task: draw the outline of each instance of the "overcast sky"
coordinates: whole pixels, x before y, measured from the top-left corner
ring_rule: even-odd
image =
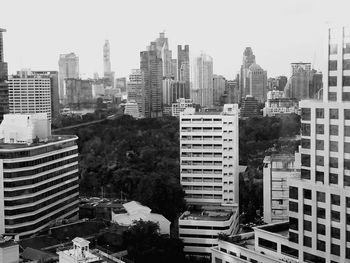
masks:
[[[5,28],[4,39],[5,59],[8,63],[10,75],[21,68],[30,68],[34,70],[58,70],[58,58],[61,53],[75,52],[80,57],[80,73],[82,78],[92,77],[94,72],[102,73],[102,52],[105,39],[110,40],[112,70],[116,72],[117,77],[128,76],[131,69],[139,67],[139,53],[164,30],[169,40],[170,47],[173,51],[173,57],[177,55],[177,44],[189,44],[191,53],[205,52],[213,57],[215,74],[220,74],[231,80],[242,64],[242,54],[246,46],[251,46],[256,57],[257,63],[268,72],[268,76],[272,77],[283,74],[290,76],[290,62],[312,62],[316,69],[322,69],[323,55],[322,49],[324,28],[327,21],[332,21],[346,17],[350,21],[350,0],[241,0],[100,0],[1,0],[0,28]]]

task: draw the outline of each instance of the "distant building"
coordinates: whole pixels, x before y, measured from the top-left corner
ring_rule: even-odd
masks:
[[[117,78],[116,81],[116,85],[115,85],[117,89],[120,89],[121,93],[126,93],[126,78],[124,77],[120,77],[122,78]]]
[[[194,106],[192,100],[193,99],[178,98],[175,104],[174,102],[172,105],[172,113],[171,115],[175,117],[179,117],[181,112],[182,112],[187,108],[192,108]]]
[[[239,84],[238,82],[239,76],[237,76],[237,79],[233,80],[227,80],[225,86],[225,91],[221,98],[221,102],[220,103],[221,105],[226,104],[233,104],[231,103],[237,104],[240,100],[239,88]]]
[[[130,226],[136,221],[142,220],[145,221],[150,221],[159,224],[160,234],[170,235],[170,224],[171,222],[162,215],[150,212],[153,211],[149,207],[141,205],[140,202],[132,201],[127,203],[123,204],[123,206],[127,213],[120,213],[112,211],[112,222],[116,223],[122,226]]]
[[[316,70],[312,70],[311,72],[311,76],[309,90],[309,95],[310,99],[317,99],[321,100],[323,97],[322,88],[323,90],[323,76],[322,72],[317,72]]]
[[[258,101],[253,97],[249,95],[247,95],[245,99],[241,102],[240,115],[241,118],[245,118],[256,117],[260,115],[259,109],[258,106]]]
[[[8,86],[6,82],[8,78],[8,66],[6,62],[4,62],[4,56],[3,39],[3,35],[2,33],[7,31],[4,29],[0,28],[0,122],[3,118],[3,115],[8,113],[9,111],[9,105],[8,90]]]
[[[105,40],[105,42],[103,48],[103,68],[104,76],[105,78],[109,78],[111,75],[111,69],[110,52],[110,47],[109,40]]]
[[[288,178],[292,177],[295,172],[295,158],[293,154],[273,154],[270,156],[266,156],[263,161],[264,165],[263,172],[263,193],[264,223],[271,223],[287,221],[289,219],[288,214],[289,192]]]
[[[276,89],[280,91],[284,91],[284,89],[287,83],[288,79],[286,76],[278,76],[276,79]]]
[[[213,77],[213,101],[214,105],[221,105],[221,98],[224,94],[226,85],[226,80],[223,76],[214,74]]]
[[[238,106],[233,104],[226,104],[222,111],[212,112],[195,112],[195,108],[187,108],[180,116],[180,181],[185,193],[185,199],[190,207],[179,217],[179,235],[184,243],[184,251],[189,254],[209,256],[211,247],[217,245],[217,238],[219,233],[231,234],[238,230],[239,177],[238,152]]]
[[[310,95],[309,92],[309,88],[311,77],[311,63],[305,63],[301,62],[299,63],[291,63],[291,69],[292,75],[289,79],[285,87],[284,92],[286,97],[289,98],[294,98],[300,100],[305,99],[309,99]]]
[[[213,107],[213,59],[208,55],[202,52],[200,56],[194,58],[191,62],[191,75],[190,73],[191,80],[190,97],[195,104],[199,104],[203,107]]]
[[[105,94],[105,87],[104,83],[97,80],[94,80],[92,83],[92,95],[93,99],[100,98],[98,97],[103,97]]]
[[[275,90],[273,91],[269,91],[267,94],[267,101],[265,102],[265,106],[263,110],[263,116],[276,116],[295,113],[295,114],[299,114],[299,102],[297,99],[289,98],[285,98],[284,96],[284,92]]]
[[[92,80],[74,79],[69,79],[66,79],[66,105],[70,106],[71,107],[76,107],[81,108],[79,107],[89,106],[93,103],[92,84]]]
[[[261,103],[265,102],[266,98],[267,90],[267,72],[263,70],[260,66],[254,63],[249,68],[247,74],[247,78],[249,85],[249,93],[248,94],[252,96],[256,99]]]
[[[32,72],[28,69],[17,71],[17,75],[13,75],[9,77],[8,81],[9,97],[9,110],[11,114],[24,114],[41,113],[45,113],[51,122],[52,116],[52,107],[51,98],[52,100],[51,91],[52,77],[48,74],[44,74]]]
[[[136,119],[140,118],[141,116],[138,108],[138,104],[134,101],[129,101],[125,103],[125,107],[124,112],[125,115],[129,115],[135,118]]]
[[[189,49],[189,45],[185,45],[183,48],[181,45],[178,45],[178,51],[177,49],[178,54],[177,65],[177,80],[182,81],[180,82],[185,82],[185,88],[186,90],[190,90],[190,66]],[[183,97],[186,98],[191,98],[189,97]]]
[[[175,103],[177,100],[181,98],[190,99],[190,90],[188,85],[186,85],[186,82],[182,81],[173,81],[171,84],[171,88],[170,101],[171,103]]]
[[[248,77],[248,72],[249,68],[251,65],[256,63],[255,56],[253,52],[251,47],[246,47],[243,54],[243,60],[240,72],[239,87],[239,101],[243,100],[246,96],[250,94],[249,84]]]
[[[130,72],[132,73],[129,75],[129,80],[127,83],[127,99],[130,101],[134,100],[137,103],[139,112],[143,117],[144,115],[144,95],[143,97],[144,91],[144,84],[142,74],[140,69],[134,69]]]
[[[73,53],[68,53],[70,54],[62,54],[60,55],[58,65],[59,63],[59,99],[61,104],[64,104],[65,96],[66,95],[65,88],[65,79],[70,78],[79,78],[79,57],[77,56]]]
[[[51,135],[51,125],[45,113],[38,114],[12,114],[4,115],[4,119],[0,126],[0,137],[2,141],[0,145],[0,157],[3,168],[0,173],[0,177],[3,182],[3,187],[0,193],[0,233],[12,234],[21,238],[31,236],[46,228],[56,220],[62,218],[78,218],[79,191],[78,186],[78,151],[76,143],[77,136]]]

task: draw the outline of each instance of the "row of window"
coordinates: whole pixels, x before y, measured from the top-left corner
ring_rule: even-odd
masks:
[[[305,169],[301,169],[301,179],[311,180],[311,174],[310,170]],[[332,184],[337,184],[339,183],[338,178],[338,174],[334,173],[329,173],[329,183]],[[315,181],[324,183],[324,172],[320,171],[316,171],[316,179]],[[350,186],[350,176],[348,176],[344,174],[343,177],[343,182],[344,186]]]
[[[311,108],[302,108],[301,110],[301,114],[302,120],[308,121],[311,120]],[[339,117],[339,109],[331,108],[329,110],[329,115],[330,119],[338,119]],[[324,118],[324,110],[326,109],[320,108],[316,108],[316,118]],[[344,119],[346,120],[350,120],[350,109],[344,109]]]
[[[311,156],[307,154],[301,154],[301,162],[302,166],[309,167],[310,167],[311,163]],[[338,162],[339,164],[339,162],[337,157],[329,157],[329,167],[332,168],[339,168]],[[322,156],[317,155],[315,159],[316,161],[316,165],[320,166],[324,166],[324,157]],[[350,159],[344,159],[344,169],[349,170],[350,170]]]
[[[290,186],[289,189],[289,197],[290,199],[299,200],[298,192],[298,188],[293,186]],[[330,194],[331,204],[333,205],[340,206],[340,195],[334,194]],[[317,201],[321,202],[325,202],[326,195],[325,192],[322,192],[316,191],[316,195]],[[311,200],[312,198],[312,191],[309,189],[303,189],[303,198]],[[350,197],[347,197],[346,200],[346,204],[349,209],[350,207]]]
[[[338,68],[337,62],[339,61],[335,60],[329,60],[329,70],[332,71],[337,70]],[[343,70],[350,70],[350,59],[343,59]]]
[[[337,86],[337,76],[329,76],[328,79],[328,83],[329,87],[333,87]],[[350,76],[343,76],[342,79],[342,85],[345,86],[350,86]]]
[[[311,128],[310,124],[304,123],[302,123],[301,127],[301,131],[303,136],[310,136],[311,132]],[[332,135],[338,136],[339,134],[339,129],[338,125],[330,125],[329,128],[329,134]],[[316,134],[325,134],[324,124],[316,124]],[[344,126],[344,136],[350,137],[350,126]],[[304,147],[302,148],[306,148],[308,147]]]
[[[329,150],[332,152],[338,152],[338,141],[329,141]],[[306,149],[310,149],[311,145],[311,143],[310,139],[302,138],[301,140],[301,144],[302,148]],[[316,150],[324,150],[324,140],[318,140],[317,138],[315,145],[316,143]],[[344,142],[344,153],[350,153],[350,143],[348,142]]]
[[[209,226],[193,225],[179,225],[179,229],[194,229],[211,230],[226,230],[230,229],[230,228],[229,224],[228,226],[221,226],[223,227],[215,226]]]

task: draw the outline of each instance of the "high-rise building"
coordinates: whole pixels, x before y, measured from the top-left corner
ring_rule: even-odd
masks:
[[[171,103],[175,103],[178,99],[182,98],[186,99],[190,99],[190,93],[189,86],[185,84],[187,83],[183,81],[173,81],[171,84],[171,92],[170,99]]]
[[[202,52],[200,56],[194,57],[191,63],[191,70],[190,79],[191,77],[190,97],[193,101],[193,103],[201,105],[203,107],[213,107],[213,59],[208,55]]]
[[[220,104],[229,104],[233,103],[238,104],[239,100],[240,102],[239,93],[239,80],[238,82],[239,76],[236,76],[238,77],[234,80],[227,80],[226,83],[225,90],[224,94],[222,98],[222,103]]]
[[[61,104],[64,104],[65,96],[65,79],[70,78],[79,78],[79,57],[77,56],[73,53],[68,53],[70,54],[62,54],[60,55],[58,65],[59,63],[59,99]]]
[[[105,42],[103,48],[103,67],[104,77],[110,77],[111,71],[110,51],[110,47],[109,40],[105,40]]]
[[[130,72],[132,73],[129,75],[129,80],[127,83],[127,100],[130,101],[134,101],[137,103],[140,116],[144,116],[144,95],[143,97],[144,91],[144,85],[141,70],[139,69],[134,69]]]
[[[80,108],[85,106],[87,107],[91,105],[94,101],[93,102],[93,97],[92,80],[74,79],[69,78],[65,80],[66,82],[66,104],[70,107],[76,108]]]
[[[120,89],[120,92],[124,94],[126,93],[126,78],[124,77],[120,77],[122,78],[116,78],[116,85],[115,85],[117,89]]]
[[[240,114],[240,118],[247,118],[256,117],[260,115],[258,107],[258,101],[253,97],[249,95],[247,95],[245,99],[241,102]]]
[[[238,147],[238,106],[233,104],[225,104],[222,112],[195,112],[195,108],[187,108],[184,112],[180,114],[180,181],[185,193],[185,199],[190,207],[179,219],[179,234],[184,243],[184,251],[190,254],[201,255],[210,253],[210,247],[217,244],[217,240],[218,234],[222,232],[227,234],[236,233],[238,225],[239,182]]]
[[[221,105],[221,98],[224,94],[226,85],[226,80],[223,76],[214,74],[213,77],[213,99],[214,105]]]
[[[0,122],[3,118],[3,115],[8,113],[9,109],[8,88],[6,81],[8,77],[8,67],[6,62],[4,62],[4,56],[3,39],[3,35],[2,33],[7,31],[4,29],[0,28]]]
[[[277,87],[276,85],[277,90],[282,91],[284,91],[284,89],[286,85],[288,80],[286,76],[278,76],[276,79],[276,83]]]
[[[260,103],[262,103],[266,100],[267,88],[267,72],[263,70],[260,66],[254,63],[249,68],[247,74],[247,78],[249,85],[249,93],[247,93],[257,99]]]
[[[178,80],[183,81],[184,81],[189,84],[188,85],[189,87],[190,77],[190,68],[189,49],[189,45],[185,45],[183,49],[181,45],[178,45],[177,56],[178,54],[177,64]]]
[[[322,99],[323,97],[322,89],[323,87],[323,76],[322,72],[317,72],[316,70],[312,70],[311,73],[310,83],[309,90],[309,95],[310,99]]]
[[[287,83],[284,90],[285,96],[289,98],[294,98],[300,100],[305,99],[309,99],[309,88],[311,76],[311,63],[306,63],[301,62],[297,63],[291,63],[291,72],[292,74]]]
[[[144,87],[144,111],[145,117],[151,118],[158,117],[162,117],[163,95],[163,64],[162,59],[157,50],[157,43],[152,41],[147,51],[142,51],[140,54],[140,69],[143,77]]]
[[[0,233],[12,234],[17,235],[21,238],[35,234],[53,224],[59,218],[78,218],[79,191],[78,184],[78,148],[76,144],[77,136],[51,135],[50,124],[45,113],[38,114],[13,114],[4,115],[4,119],[0,126],[0,135],[1,139],[0,150],[1,167],[0,178],[2,186],[0,192]]]
[[[248,76],[248,71],[250,66],[256,62],[255,57],[255,55],[254,55],[251,47],[246,47],[243,54],[243,60],[240,72],[240,79],[239,83],[240,87],[240,96],[240,101],[246,97],[246,95],[249,95],[249,82],[247,78]]]
[[[44,113],[46,114],[48,119],[51,121],[52,116],[51,87],[51,81],[50,75],[44,74],[37,74],[34,72],[32,72],[28,69],[23,69],[25,70],[18,71],[16,75],[9,76],[8,80],[9,98],[9,112],[12,114],[21,114]]]

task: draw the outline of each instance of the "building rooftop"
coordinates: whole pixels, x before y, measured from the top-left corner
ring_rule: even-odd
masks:
[[[47,138],[47,140],[37,142],[29,143],[4,143],[4,142],[0,140],[0,151],[3,150],[8,150],[25,148],[36,147],[45,145],[50,143],[62,141],[75,138],[77,139],[77,136],[73,135],[51,135],[51,136]]]
[[[192,209],[194,210],[184,212],[180,217],[180,220],[191,220],[212,221],[226,221],[230,219],[235,212],[236,211],[236,207],[228,207],[232,209],[230,210],[226,209],[208,210],[204,208],[205,209]]]
[[[263,163],[270,162],[274,162],[283,161],[288,162],[296,160],[294,154],[272,154],[269,156],[265,156]]]

